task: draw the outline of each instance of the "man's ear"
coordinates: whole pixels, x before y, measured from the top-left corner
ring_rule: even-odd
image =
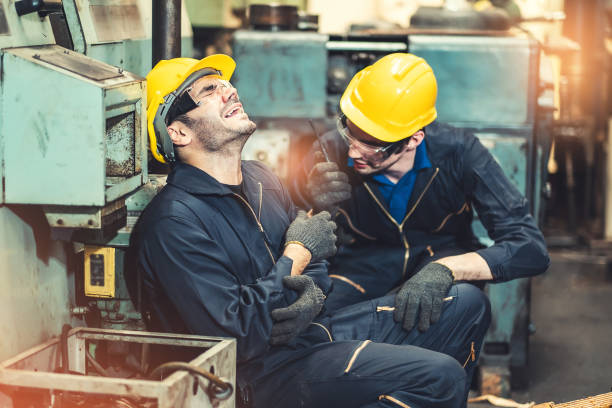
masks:
[[[191,143],[192,137],[190,129],[180,121],[174,121],[167,127],[168,133],[170,137],[173,144],[177,146],[185,146]]]
[[[408,149],[411,150],[415,149],[421,144],[423,140],[425,135],[423,130],[418,131],[412,135],[408,141]]]

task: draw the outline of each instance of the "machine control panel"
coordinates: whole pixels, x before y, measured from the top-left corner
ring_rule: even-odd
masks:
[[[111,298],[115,296],[115,248],[109,247],[85,246],[84,268],[85,274],[85,295],[90,297],[107,298]]]

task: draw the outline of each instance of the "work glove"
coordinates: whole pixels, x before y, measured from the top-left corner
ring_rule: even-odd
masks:
[[[333,231],[337,228],[335,222],[331,221],[331,217],[328,212],[323,211],[311,217],[304,211],[300,210],[296,218],[290,225],[286,233],[285,240],[285,245],[292,243],[300,244],[310,251],[312,257],[311,262],[315,262],[329,257],[335,254],[337,248],[335,244],[337,238]]]
[[[406,331],[410,331],[413,327],[420,308],[420,314],[418,328],[421,332],[426,331],[430,326],[438,321],[442,310],[443,300],[446,296],[454,280],[451,270],[445,266],[439,263],[431,262],[404,283],[395,298],[394,320],[399,323],[401,322],[403,327]]]
[[[314,157],[317,162],[311,170],[308,176],[307,181],[306,188],[315,209],[319,211],[327,211],[334,215],[340,203],[351,198],[351,187],[348,181],[348,177],[345,173],[340,171],[337,163],[324,161],[323,153],[317,151]]]
[[[292,304],[287,307],[275,309],[271,311],[271,317],[275,322],[272,327],[271,331],[270,344],[275,345],[279,345],[286,344],[306,328],[320,312],[323,306],[325,300],[325,296],[321,290],[308,275],[297,275],[295,276],[285,276],[283,279],[284,286],[299,293],[298,299]]]

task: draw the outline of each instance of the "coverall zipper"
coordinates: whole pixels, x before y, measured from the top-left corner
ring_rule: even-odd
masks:
[[[366,340],[361,343],[361,344],[354,352],[344,372],[347,373],[349,372],[358,356],[361,352],[371,341],[370,340]]]
[[[338,208],[338,212],[345,216],[346,219],[350,228],[356,233],[365,238],[371,240],[376,240],[376,238],[365,233],[357,229],[353,224],[348,214],[344,209],[340,208]]]
[[[265,238],[265,232],[261,223],[255,212],[248,202],[243,197],[235,193],[231,194],[240,199],[247,207],[250,211],[254,218],[260,230],[264,236],[263,240],[266,248],[274,264],[276,264],[276,261],[271,251]],[[259,213],[261,214],[261,209],[263,197],[262,184],[258,183],[260,187]]]
[[[465,368],[470,360],[470,358],[472,362],[475,361],[475,352],[474,343],[472,340],[470,348],[470,352],[463,366]]]
[[[342,281],[350,285],[356,289],[358,291],[364,294],[366,293],[365,289],[360,285],[350,279],[340,275],[334,274],[331,274],[327,275],[331,278],[334,278]]]
[[[454,215],[458,215],[462,213],[467,210],[469,211],[469,205],[466,201],[464,204],[457,212],[451,213],[446,216],[438,227],[431,232],[435,233],[440,231],[444,226],[449,219]]]
[[[409,258],[409,254],[410,246],[403,232],[403,229],[406,222],[415,210],[426,192],[439,172],[439,168],[436,168],[434,173],[421,193],[419,197],[413,206],[410,210],[406,215],[401,224],[396,221],[386,209],[382,203],[380,202],[367,183],[368,182],[363,183],[366,189],[371,196],[384,213],[389,219],[392,223],[398,227],[398,230],[405,248],[404,261],[402,272],[402,278],[405,278],[407,263]]]
[[[410,406],[395,398],[387,395],[380,395],[378,399],[381,400],[386,400],[392,402],[397,405],[403,408],[411,408]]]

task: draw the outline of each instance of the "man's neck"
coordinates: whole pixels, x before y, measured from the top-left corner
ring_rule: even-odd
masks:
[[[241,161],[241,157],[239,152],[230,153],[226,152],[222,154],[215,152],[205,152],[201,151],[197,154],[185,159],[184,162],[202,170],[214,178],[219,182],[223,184],[236,185],[242,183]]]
[[[381,172],[387,179],[393,183],[397,183],[401,178],[413,168],[415,159],[415,154],[416,150],[409,151],[405,151],[399,159],[394,163],[386,169]]]

